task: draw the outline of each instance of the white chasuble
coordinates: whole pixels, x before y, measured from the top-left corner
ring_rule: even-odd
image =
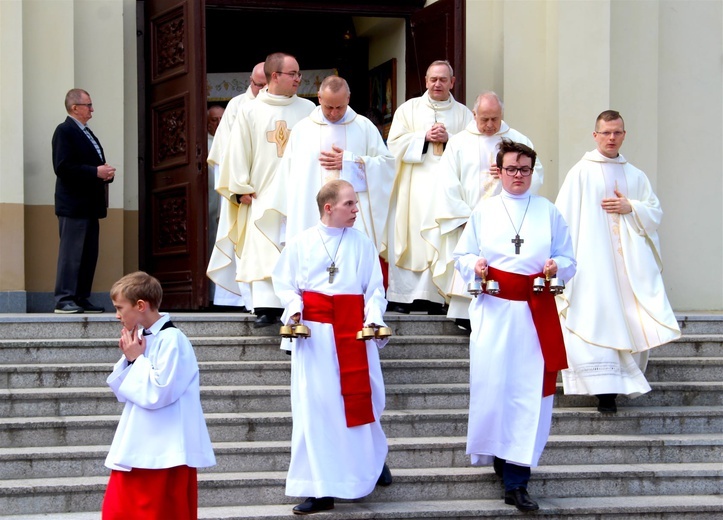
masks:
[[[444,294],[449,304],[448,318],[468,318],[469,295],[459,273],[454,269],[452,253],[462,231],[462,227],[479,201],[501,193],[501,181],[490,174],[490,166],[495,163],[499,144],[503,138],[534,148],[533,143],[523,134],[511,128],[503,120],[498,131],[494,136],[486,136],[479,132],[476,121],[472,120],[463,131],[451,137],[441,159],[436,180],[435,196],[430,205],[421,232],[422,236],[436,251],[433,266],[433,280],[440,292]],[[542,184],[544,174],[542,161],[538,155],[535,164],[529,193],[536,194]]]
[[[381,247],[382,235],[387,218],[394,173],[394,158],[388,150],[375,126],[366,118],[357,114],[349,107],[344,117],[336,123],[331,123],[324,118],[321,108],[317,107],[310,116],[297,124],[290,138],[276,176],[272,200],[266,213],[258,225],[265,232],[268,227],[278,226],[278,218],[286,216],[285,235],[277,237],[278,246],[316,224],[320,217],[315,195],[327,181],[340,178],[351,183],[357,195],[359,210],[354,227],[369,236],[377,248]],[[332,145],[344,150],[342,171],[324,169],[319,162],[320,152],[332,150]]]
[[[403,103],[395,112],[388,139],[389,149],[396,158],[396,173],[387,228],[382,246],[382,253],[389,261],[389,284],[388,299],[399,302],[411,302],[416,299],[440,302],[445,301],[432,282],[431,267],[435,257],[434,248],[420,236],[429,206],[437,195],[434,191],[443,147],[428,143],[425,150],[425,135],[435,123],[443,123],[450,137],[462,131],[473,118],[472,113],[463,105],[455,101],[451,94],[447,101],[433,101],[426,92],[422,96]]]
[[[553,396],[543,397],[544,362],[537,333],[528,304],[524,301],[514,301],[484,294],[473,299],[469,307],[472,330],[470,337],[470,400],[467,450],[473,465],[491,464],[494,455],[521,466],[536,466],[548,438],[551,421]],[[569,233],[563,218],[552,204],[544,198],[533,195],[510,195],[504,191],[499,195],[480,201],[472,213],[453,254],[457,268],[466,283],[475,281],[474,266],[480,257],[486,258],[489,266],[505,271],[525,275],[541,272],[547,259],[552,258],[558,266],[558,277],[567,282],[576,272]],[[517,255],[512,241],[517,233],[524,240]]]
[[[662,210],[645,174],[627,162],[621,154],[615,159],[606,158],[596,150],[588,153],[569,171],[555,203],[569,224],[575,252],[580,268],[578,274],[558,301],[567,346],[569,369],[562,372],[566,393],[591,395],[611,393],[625,394],[633,397],[651,390],[643,374],[647,358],[646,351],[680,337],[680,330],[666,295],[661,273],[662,267],[657,230],[662,217]],[[616,188],[634,207],[630,214],[609,214],[600,209],[602,199],[614,197]]]
[[[219,216],[214,245],[211,249],[211,254],[207,272],[210,279],[215,280],[214,304],[221,305],[253,308],[248,285],[236,282],[236,265],[234,249],[234,243],[228,238],[229,232],[229,218],[220,218],[221,215],[228,215],[229,209],[229,201],[223,196],[216,194],[219,199]],[[234,97],[230,100],[221,119],[208,154],[208,175],[213,177],[214,189],[218,189],[220,177],[220,168],[228,143],[231,131],[241,105],[256,98],[250,86],[245,93]],[[210,272],[214,272],[214,278],[210,276]]]
[[[291,238],[282,252],[273,274],[274,289],[286,309],[282,321],[287,324],[294,313],[301,312],[301,320],[311,331],[311,338],[293,340],[291,344],[291,395],[293,426],[291,446],[291,459],[286,482],[286,495],[300,497],[319,497],[328,496],[350,499],[360,498],[372,492],[381,473],[388,449],[386,438],[379,421],[385,406],[385,392],[378,351],[387,341],[369,340],[366,345],[375,422],[347,428],[340,382],[340,375],[332,324],[304,320],[302,296],[303,291],[313,291],[327,295],[344,294],[359,294],[364,296],[364,318],[359,327],[370,324],[384,325],[383,314],[386,308],[381,272],[376,249],[370,239],[354,228],[332,228],[319,224]],[[327,269],[333,260],[338,270],[331,284]]]
[[[274,177],[292,128],[313,110],[314,103],[296,96],[289,97],[272,95],[263,89],[254,101],[242,105],[231,132],[228,145],[221,168],[218,190],[229,202],[227,212],[221,215],[224,226],[220,223],[218,227],[229,230],[227,237],[219,237],[219,241],[226,239],[234,244],[234,251],[236,258],[236,281],[249,283],[260,281],[270,282],[271,273],[280,253],[271,237],[264,235],[256,225],[273,197],[271,189]],[[236,194],[255,194],[251,204],[238,204]],[[226,266],[218,264],[207,273],[214,283],[216,274]],[[281,229],[272,229],[270,233],[279,234]],[[226,265],[232,263],[232,258],[226,258]]]

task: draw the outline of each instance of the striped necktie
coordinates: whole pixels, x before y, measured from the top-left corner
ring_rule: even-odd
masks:
[[[98,143],[95,138],[95,137],[87,126],[83,128],[86,135],[89,139],[95,148],[97,152],[100,159],[103,160],[103,154],[101,149]]]

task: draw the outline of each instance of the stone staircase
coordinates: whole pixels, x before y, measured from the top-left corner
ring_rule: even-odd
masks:
[[[680,316],[683,339],[652,351],[647,374],[654,391],[635,400],[619,399],[620,412],[605,417],[594,410],[594,398],[557,394],[550,439],[529,488],[542,507],[535,517],[562,519],[723,519],[723,316]],[[119,325],[111,314],[80,316],[32,315],[0,315],[0,517],[18,520],[40,519],[77,520],[97,519],[108,473],[102,465],[122,408],[104,382],[118,356]],[[523,514],[503,503],[500,484],[490,468],[470,468],[465,452],[468,393],[468,340],[452,323],[442,317],[387,315],[395,336],[382,353],[388,404],[382,420],[390,445],[388,460],[395,482],[358,501],[338,501],[333,511],[316,515],[328,519],[445,519],[496,518]],[[274,329],[253,330],[250,316],[226,314],[173,314],[174,323],[192,339],[200,363],[203,406],[219,465],[199,472],[199,518],[211,520],[294,518],[290,508],[300,500],[284,496],[285,473],[288,465],[291,424],[289,405],[289,358],[279,350]]]

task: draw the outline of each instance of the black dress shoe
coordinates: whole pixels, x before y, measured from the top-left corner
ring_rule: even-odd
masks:
[[[604,413],[616,413],[617,409],[616,400],[617,394],[600,394],[595,396],[598,398],[599,403],[597,408],[599,412]]]
[[[256,328],[260,328],[269,326],[280,322],[278,317],[267,314],[261,314],[255,319],[254,326]]]
[[[433,302],[427,302],[427,315],[447,315],[448,308],[446,305]]]
[[[83,308],[85,313],[102,313],[106,310],[102,307],[96,306],[86,299],[76,299],[76,304]]]
[[[75,302],[71,301],[64,302],[60,302],[55,306],[54,313],[63,314],[72,314],[83,313],[84,311],[83,307],[79,306]]]
[[[296,506],[292,510],[293,513],[299,515],[304,515],[316,513],[316,512],[330,510],[334,508],[334,497],[325,497],[319,498],[309,497],[302,503]]]
[[[411,309],[411,305],[409,304],[396,303],[390,306],[392,307],[388,309],[391,312],[393,312],[405,314],[409,314]]]
[[[539,509],[539,505],[535,501],[531,499],[526,489],[521,487],[513,490],[505,492],[505,503],[509,505],[515,505],[518,510],[525,512],[535,511]]]
[[[385,463],[382,471],[379,477],[376,485],[384,487],[390,486],[392,484],[393,480],[391,472],[387,464]]]
[[[459,328],[463,330],[468,334],[472,333],[471,332],[471,323],[469,319],[464,319],[458,318],[454,320],[456,321],[455,322],[458,327]]]

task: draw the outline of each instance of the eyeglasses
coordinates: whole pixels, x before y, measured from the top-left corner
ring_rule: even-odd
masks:
[[[258,83],[251,79],[250,82],[252,85],[258,88],[262,88],[266,86],[266,83]]]
[[[89,108],[91,108],[93,107],[93,103],[76,103],[73,105],[80,106],[85,106]]]
[[[533,168],[526,166],[518,168],[518,167],[509,166],[500,168],[505,171],[508,176],[515,176],[518,172],[524,177],[530,176],[533,171]]]
[[[296,78],[301,79],[302,77],[302,73],[297,71],[289,72],[277,71],[277,74],[284,74],[288,75],[293,78]]]
[[[602,132],[596,132],[596,134],[600,135],[607,138],[608,137],[612,136],[616,138],[620,137],[626,132],[622,131],[616,131],[610,132],[612,131],[606,131]]]

